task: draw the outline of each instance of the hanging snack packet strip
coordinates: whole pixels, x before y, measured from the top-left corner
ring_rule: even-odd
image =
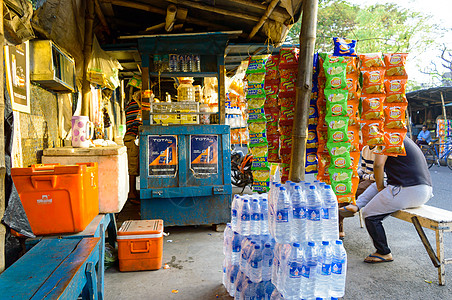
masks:
[[[279,53],[280,57],[279,66],[278,66],[280,71],[283,69],[296,69],[298,65],[299,48],[295,47],[290,47],[292,48],[281,48]]]
[[[361,119],[364,120],[380,120],[383,114],[383,105],[385,98],[385,94],[364,94],[361,96],[362,106],[362,110]]]
[[[408,53],[393,53],[391,54],[384,54],[384,59],[386,67],[386,76],[407,76],[407,73],[405,68],[407,56],[408,56]]]
[[[306,156],[306,164],[305,173],[308,174],[316,173],[317,171],[317,158],[316,149],[307,149]]]
[[[366,145],[371,146],[375,146],[379,145],[380,146],[384,144],[384,139],[383,141],[384,134],[382,120],[362,120],[360,121],[361,125],[361,129],[363,140],[363,144]]]
[[[266,72],[265,73],[265,82],[273,81],[274,80],[279,81],[279,72],[278,68],[279,64],[280,56],[279,54],[275,55],[271,55],[268,59],[265,65]]]
[[[361,72],[363,79],[363,86],[362,93],[365,94],[375,94],[384,93],[384,79],[385,69],[383,68],[369,68],[365,69],[362,69]]]
[[[381,153],[390,156],[406,156],[406,151],[403,142],[406,135],[406,130],[402,129],[390,129],[384,132],[384,144],[385,144]]]
[[[381,55],[382,57],[381,53],[373,53],[371,54],[359,54],[359,56],[361,64],[361,69],[363,69],[375,67],[385,67],[385,65],[383,61]]]
[[[346,77],[346,66],[347,68],[346,62],[343,57],[339,57],[330,55],[323,54],[324,59],[323,66],[326,78],[325,89],[342,89],[346,88],[347,84]]]
[[[407,108],[407,103],[389,103],[384,106],[384,125],[385,131],[388,129],[406,129],[405,113]]]

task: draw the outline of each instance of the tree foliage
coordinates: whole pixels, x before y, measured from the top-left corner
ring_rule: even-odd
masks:
[[[344,0],[319,0],[316,46],[316,51],[332,52],[333,46],[332,37],[336,36],[358,40],[357,49],[357,53],[386,52],[409,52],[427,47],[435,42],[433,36],[437,30],[436,26],[431,23],[431,16],[402,8],[395,4],[379,4],[364,7],[352,4]],[[301,26],[301,17],[300,21],[294,25],[289,34],[288,38],[289,42],[298,43],[298,37]]]

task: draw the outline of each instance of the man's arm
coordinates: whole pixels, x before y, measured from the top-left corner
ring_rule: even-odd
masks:
[[[380,191],[384,189],[384,168],[387,157],[386,155],[377,155],[375,156],[374,167],[374,172],[375,180],[377,187],[378,191]]]

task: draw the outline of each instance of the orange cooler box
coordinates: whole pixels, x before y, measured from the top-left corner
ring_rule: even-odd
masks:
[[[61,165],[57,164],[41,165],[34,165],[29,168],[11,168],[12,177],[31,226],[32,230],[35,235],[41,235],[63,233],[73,233],[83,231],[92,220],[99,214],[98,189],[98,182],[97,163],[82,163],[75,165]]]
[[[119,266],[120,271],[130,271],[155,270],[162,268],[163,236],[163,220],[131,220],[123,223],[117,234]]]

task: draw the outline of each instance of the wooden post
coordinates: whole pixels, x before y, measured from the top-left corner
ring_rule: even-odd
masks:
[[[85,116],[89,116],[89,110],[90,88],[90,84],[88,80],[88,76],[87,71],[89,62],[91,58],[92,47],[93,39],[93,29],[94,15],[95,9],[94,0],[85,0],[86,4],[85,19],[85,24],[84,47],[83,53],[84,57],[83,75],[82,88],[82,98],[81,115]]]
[[[6,204],[5,199],[5,170],[6,172],[5,163],[5,147],[4,140],[5,142],[4,129],[4,105],[5,107],[4,98],[4,77],[3,75],[5,71],[4,66],[4,38],[3,15],[3,5],[4,1],[0,0],[0,16],[2,16],[0,19],[0,44],[1,48],[0,55],[0,74],[3,74],[0,77],[0,144],[0,221],[3,217],[4,213]],[[5,265],[5,235],[6,231],[4,225],[0,223],[0,273],[4,271]]]
[[[406,120],[408,127],[409,134],[411,139],[413,139],[412,133],[411,118],[410,120],[411,116],[411,108],[408,104],[408,109],[406,111]]]
[[[316,35],[318,0],[304,0],[303,5],[302,24],[300,34],[300,52],[298,64],[298,74],[296,86],[296,100],[294,124],[292,134],[292,143],[291,160],[289,178],[291,181],[298,182],[305,179],[305,168],[306,146],[308,126],[309,107],[312,85],[313,58]]]
[[[442,90],[440,94],[441,95],[442,107],[444,118],[446,124],[447,122],[447,117],[445,104]]]

